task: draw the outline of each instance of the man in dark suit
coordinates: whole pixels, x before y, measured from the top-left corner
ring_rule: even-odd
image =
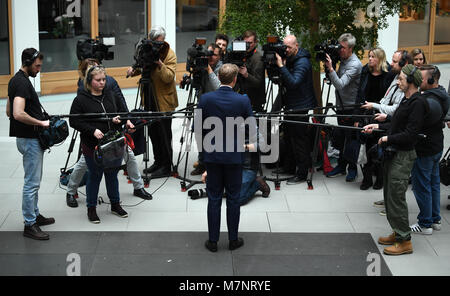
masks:
[[[240,209],[239,198],[242,180],[242,164],[243,160],[245,125],[249,125],[250,133],[256,132],[256,123],[254,119],[249,98],[245,95],[241,95],[233,91],[239,70],[238,66],[231,64],[224,64],[219,72],[219,79],[222,86],[216,91],[205,94],[201,97],[195,115],[195,133],[199,148],[203,153],[208,175],[206,182],[208,197],[208,222],[209,238],[205,243],[206,248],[212,252],[216,252],[220,233],[221,204],[225,188],[227,203],[227,220],[229,244],[229,250],[240,248],[244,243],[243,239],[238,237],[238,228],[240,216]]]

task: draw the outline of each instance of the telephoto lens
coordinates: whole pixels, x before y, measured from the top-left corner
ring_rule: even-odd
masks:
[[[205,197],[207,197],[207,195],[206,188],[204,189],[193,189],[188,191],[188,196],[190,196],[193,200]]]

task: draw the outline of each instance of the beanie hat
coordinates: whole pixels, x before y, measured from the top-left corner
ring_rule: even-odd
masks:
[[[422,83],[422,75],[420,70],[411,64],[408,64],[402,68],[402,71],[405,75],[410,76],[413,72],[415,73],[412,76],[412,82],[416,87],[420,87],[420,86]],[[416,68],[416,71],[414,72],[414,69]]]

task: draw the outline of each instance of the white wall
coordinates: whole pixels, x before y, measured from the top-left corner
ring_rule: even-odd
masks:
[[[14,58],[14,72],[17,72],[21,66],[21,54],[24,49],[32,47],[39,50],[39,33],[38,10],[38,5],[37,0],[12,0],[12,34]],[[35,79],[31,78],[30,79],[35,86],[36,92],[40,92],[41,89],[40,84],[40,74]]]
[[[397,51],[398,47],[399,24],[399,16],[397,13],[396,15],[388,17],[388,22],[389,26],[386,29],[378,31],[378,45],[383,48],[386,54],[386,58],[389,63],[391,62],[394,52]]]
[[[170,46],[175,52],[176,46],[176,0],[151,0],[151,26],[155,26],[158,25],[164,27],[166,31],[166,40],[170,45]]]

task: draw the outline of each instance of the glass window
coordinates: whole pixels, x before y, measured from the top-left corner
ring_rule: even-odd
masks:
[[[8,10],[8,0],[0,0],[0,75],[10,75],[10,62],[9,41],[9,33]]]
[[[450,25],[450,0],[437,0],[436,7],[436,12],[435,33],[435,37],[434,44],[438,45],[441,44],[450,44],[450,35],[449,31]]]
[[[409,47],[420,46],[429,44],[430,11],[430,6],[429,2],[423,9],[419,11],[415,11],[410,8],[406,6],[403,11],[400,15],[399,32],[399,47]]]
[[[91,33],[90,22],[90,0],[38,0],[39,28],[40,51],[44,54],[44,62],[42,68],[42,72],[49,72],[75,70],[78,68],[78,60],[76,54],[76,44],[79,39],[90,38]]]
[[[107,67],[112,67],[131,66],[134,62],[135,45],[141,37],[145,37],[146,21],[145,0],[111,0],[109,1],[99,1],[99,33],[100,37],[115,37],[115,45],[110,49],[114,54],[114,60],[106,60],[102,63]]]
[[[214,42],[214,40],[218,23],[218,14],[219,0],[176,0],[176,46],[177,62],[186,62],[187,56],[186,52],[188,48],[193,45],[196,37],[207,37],[207,44]]]

